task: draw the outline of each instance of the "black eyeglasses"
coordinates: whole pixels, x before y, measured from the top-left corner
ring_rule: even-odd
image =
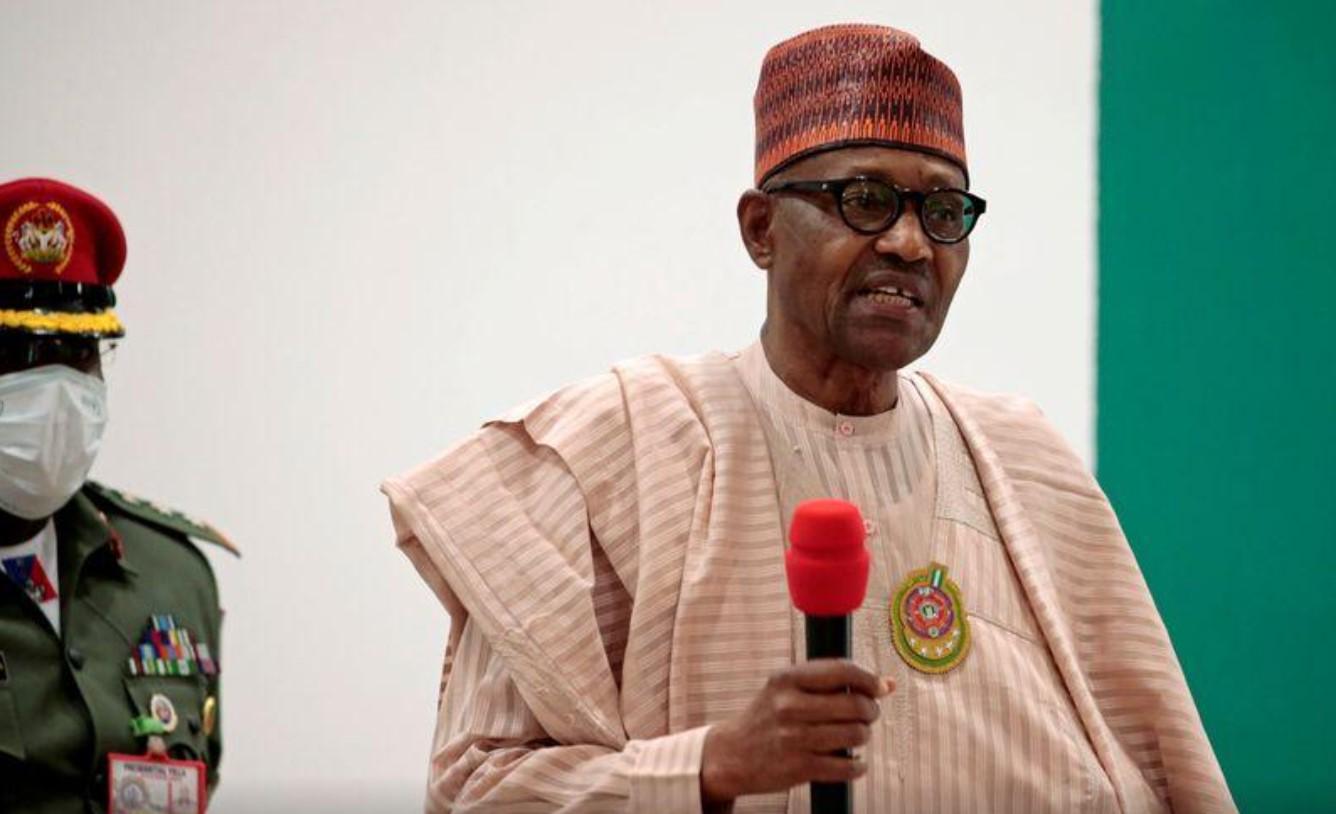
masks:
[[[962,241],[969,235],[986,208],[986,200],[964,190],[949,188],[923,192],[898,188],[884,180],[863,176],[821,181],[793,181],[780,183],[763,191],[769,194],[785,192],[820,192],[833,195],[843,221],[856,232],[867,235],[878,234],[891,227],[904,211],[906,200],[916,203],[920,224],[925,234],[936,243],[953,244]]]
[[[117,343],[112,340],[71,336],[31,336],[15,331],[0,331],[0,374],[8,373],[53,364],[63,365],[85,372],[92,372],[100,369],[103,361],[109,361]]]

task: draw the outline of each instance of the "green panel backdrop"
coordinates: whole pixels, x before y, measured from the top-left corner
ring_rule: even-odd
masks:
[[[1330,466],[1336,455],[1336,2],[1134,2],[1106,0],[1102,8],[1099,170],[1098,470],[1133,544],[1171,634],[1224,771],[1243,812],[1336,811],[1336,498]]]

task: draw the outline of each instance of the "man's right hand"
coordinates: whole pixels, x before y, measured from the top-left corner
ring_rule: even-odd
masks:
[[[862,746],[870,737],[870,726],[881,714],[877,700],[894,690],[893,683],[844,660],[825,659],[802,663],[772,675],[744,713],[710,728],[703,747],[701,778],[702,802],[709,807],[727,803],[739,796],[785,790],[802,783],[851,781],[865,773],[867,767],[862,761],[833,754],[839,750]]]

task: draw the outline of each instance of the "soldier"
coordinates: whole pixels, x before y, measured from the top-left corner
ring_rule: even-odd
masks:
[[[0,260],[0,573],[0,812],[134,812],[171,799],[171,811],[202,811],[216,783],[221,752],[218,651],[221,616],[216,585],[208,560],[191,542],[203,540],[237,553],[225,537],[208,525],[85,479],[99,449],[107,414],[101,364],[104,347],[125,333],[115,313],[112,287],[125,261],[125,239],[117,218],[105,204],[77,188],[52,180],[26,179],[0,185],[0,225],[5,249]]]

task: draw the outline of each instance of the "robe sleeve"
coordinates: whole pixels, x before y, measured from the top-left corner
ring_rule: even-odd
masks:
[[[451,615],[451,653],[430,764],[428,810],[699,812],[699,772],[706,727],[641,739],[628,739],[621,715],[619,670],[631,609],[626,585],[633,583],[635,565],[624,541],[635,539],[635,473],[631,434],[620,389],[611,375],[561,392],[536,407],[492,423],[434,461],[381,486],[389,498],[399,545]]]
[[[628,741],[619,748],[598,744],[559,744],[543,727],[527,704],[504,664],[475,625],[465,622],[441,704],[430,763],[427,797],[427,811],[595,811],[694,812],[700,810],[699,777],[701,755],[707,726],[655,738]]]

